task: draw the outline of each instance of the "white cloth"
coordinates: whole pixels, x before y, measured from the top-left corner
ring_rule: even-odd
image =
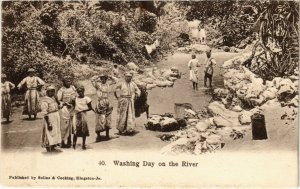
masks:
[[[58,110],[58,105],[55,99],[45,96],[41,102],[41,110],[42,115],[47,116],[48,116],[48,120],[51,127],[52,125],[52,129],[50,132],[48,129],[47,123],[45,119],[44,117],[43,124],[42,143],[42,147],[48,147],[51,145],[56,145],[61,143],[61,135],[60,122],[60,118]]]
[[[198,83],[198,68],[200,65],[198,59],[193,59],[189,61],[188,66],[190,69],[190,75],[189,79],[190,81]]]
[[[88,109],[88,105],[86,105],[92,101],[91,98],[90,98],[86,96],[85,96],[82,98],[76,97],[75,102],[75,110],[77,111],[81,111],[86,110]]]
[[[200,29],[199,36],[200,39],[204,38],[205,40],[206,36],[205,29]]]

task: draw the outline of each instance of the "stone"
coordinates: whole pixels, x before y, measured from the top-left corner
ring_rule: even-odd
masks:
[[[147,90],[150,90],[156,87],[156,84],[147,84],[146,87]]]
[[[253,114],[252,112],[248,111],[243,111],[239,116],[238,118],[240,123],[240,124],[245,125],[247,125],[251,123],[251,117]]]
[[[197,130],[197,131],[202,132],[206,131],[210,125],[205,122],[201,121],[197,123],[195,127]]]
[[[160,122],[161,130],[162,131],[164,132],[169,131],[174,131],[179,129],[179,127],[178,123],[176,119],[167,117],[163,117]]]
[[[239,105],[235,105],[232,109],[232,111],[239,112],[241,112],[243,110]]]
[[[135,71],[139,70],[139,67],[133,62],[128,62],[130,63],[126,63],[128,64],[126,65],[128,69]]]
[[[296,93],[293,87],[289,85],[284,85],[282,86],[281,86],[277,93],[277,97],[279,101],[282,101],[286,102],[291,100],[292,99],[296,96]]]
[[[212,134],[207,137],[209,138],[206,138],[206,142],[210,144],[217,144],[221,142],[222,137],[220,135],[214,134]]]
[[[215,116],[214,119],[214,125],[216,125],[218,127],[229,127],[233,126],[231,122],[228,120],[224,118],[219,116]]]
[[[162,148],[160,151],[161,154],[170,155],[175,155],[183,153],[186,153],[193,154],[193,153],[195,146],[193,145],[192,144],[193,141],[187,138],[179,138],[179,139]]]

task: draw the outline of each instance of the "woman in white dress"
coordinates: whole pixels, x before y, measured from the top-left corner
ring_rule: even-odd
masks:
[[[47,96],[43,97],[41,101],[41,113],[43,116],[43,120],[42,141],[42,147],[46,148],[48,152],[56,151],[55,147],[60,145],[61,141],[61,132],[60,123],[59,106],[58,102],[55,98],[55,90],[54,86],[48,86],[47,89]]]

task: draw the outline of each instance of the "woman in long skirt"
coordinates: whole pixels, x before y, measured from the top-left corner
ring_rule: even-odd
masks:
[[[15,85],[7,80],[6,76],[5,74],[1,74],[2,82],[1,80],[2,84],[1,96],[2,98],[2,107],[1,105],[2,111],[2,117],[5,118],[6,118],[6,122],[8,122],[10,121],[10,117],[12,113],[11,101],[11,97],[10,93],[11,89],[14,89],[15,87]]]
[[[63,106],[60,112],[61,120],[61,124],[62,144],[61,148],[67,148],[71,147],[71,136],[72,122],[74,110],[74,102],[76,95],[77,97],[76,88],[72,85],[71,84],[71,78],[66,76],[63,80],[63,86],[59,89],[57,93],[57,97],[60,102]]]
[[[107,82],[108,76],[103,74],[101,74],[99,78],[100,78],[101,82],[100,83],[95,80],[92,80],[92,85],[96,88],[98,100],[95,111],[96,115],[96,126],[95,131],[97,135],[96,142],[98,142],[101,140],[100,133],[104,131],[106,132],[106,139],[109,139],[109,131],[111,128],[111,114],[114,108],[110,106],[110,101],[109,103],[108,95],[111,90],[110,91],[110,86]]]
[[[23,112],[23,115],[28,115],[30,120],[32,115],[34,116],[34,120],[36,118],[37,114],[39,111],[39,95],[38,90],[37,92],[38,87],[42,86],[46,83],[43,80],[38,77],[33,74],[35,74],[35,70],[31,68],[28,70],[29,76],[23,79],[18,85],[18,89],[22,89],[20,88],[25,85],[27,89],[25,96],[25,104]]]
[[[53,86],[49,86],[48,88],[47,86],[47,96],[43,97],[42,101],[41,102],[41,112],[43,115],[43,121],[42,142],[42,147],[46,148],[48,152],[56,151],[55,147],[61,144],[61,139],[60,119],[59,110],[59,105],[56,100],[54,96],[55,96],[55,89]]]

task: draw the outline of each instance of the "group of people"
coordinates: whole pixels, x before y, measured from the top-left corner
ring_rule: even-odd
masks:
[[[204,72],[204,86],[207,87],[207,79],[208,81],[209,87],[212,88],[212,81],[213,73],[214,69],[213,68],[216,64],[216,63],[215,59],[211,56],[211,49],[210,49],[206,51],[206,58],[204,63],[205,67]],[[194,54],[193,53],[192,58],[188,63],[188,65],[190,72],[190,76],[189,78],[192,83],[193,87],[193,90],[198,90],[198,79],[199,81],[198,74],[198,67],[200,67],[200,64],[198,59],[196,59],[196,55]]]
[[[87,112],[92,110],[95,114],[95,131],[97,135],[96,141],[106,140],[110,138],[109,131],[111,128],[111,116],[113,108],[108,97],[110,92],[113,92],[118,101],[116,126],[120,135],[131,135],[135,133],[135,110],[134,101],[141,93],[139,88],[132,80],[133,74],[129,72],[125,73],[124,77],[124,81],[119,82],[113,87],[107,82],[110,77],[113,81],[115,77],[104,74],[92,77],[91,82],[96,90],[97,100],[95,108],[93,108],[91,98],[85,95],[85,90],[84,86],[79,86],[75,87],[72,83],[72,78],[66,75],[63,79],[63,86],[58,90],[52,85],[46,86],[46,96],[40,98],[38,88],[46,84],[45,82],[34,74],[36,70],[28,69],[29,76],[23,79],[18,86],[19,90],[22,86],[26,86],[27,90],[25,96],[25,104],[23,114],[27,114],[30,119],[35,118],[39,111],[43,118],[42,141],[42,147],[46,148],[48,152],[56,151],[57,146],[64,148],[76,148],[77,138],[82,136],[82,149],[86,149],[86,139],[89,135],[89,128],[87,118]],[[2,74],[2,107],[3,117],[9,118],[11,111],[11,103],[10,90],[14,88],[14,84],[6,80],[5,74]],[[102,131],[106,133],[105,137],[101,138]],[[113,72],[116,72],[115,67]],[[73,138],[71,137],[73,133]]]

